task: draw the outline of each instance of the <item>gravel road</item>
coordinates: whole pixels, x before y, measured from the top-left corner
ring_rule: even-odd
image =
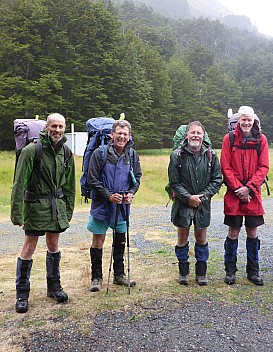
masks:
[[[92,318],[92,331],[88,334],[82,333],[77,323],[64,322],[62,330],[48,330],[36,328],[30,332],[28,338],[21,341],[20,351],[66,351],[70,352],[83,351],[109,352],[122,351],[169,351],[209,351],[222,352],[235,351],[239,352],[250,351],[268,352],[272,351],[273,325],[272,317],[273,309],[273,299],[267,308],[269,314],[265,314],[255,307],[244,302],[230,306],[219,302],[211,296],[204,296],[202,300],[197,301],[182,296],[178,298],[169,298],[154,302],[144,302],[116,312],[104,312]],[[160,206],[147,208],[133,207],[130,226],[131,230],[136,234],[132,241],[132,246],[139,248],[144,254],[148,254],[162,247],[162,243],[146,241],[144,237],[146,229],[174,232],[174,228],[169,220],[171,207]],[[273,243],[272,239],[273,229],[273,199],[266,198],[264,202],[266,224],[259,229],[259,236],[261,240],[260,265],[264,270],[265,285],[273,280]],[[227,229],[223,224],[223,202],[215,201],[212,207],[212,219],[208,234],[208,239],[211,249],[217,249],[223,256],[223,243],[227,233]],[[19,252],[23,242],[22,230],[13,226],[8,222],[1,222],[0,227],[0,254],[14,254]],[[90,236],[85,229],[88,212],[76,212],[71,227],[61,238],[60,247],[71,246],[79,241],[77,234],[81,233],[81,240],[86,240],[90,242]],[[245,234],[243,229],[239,242],[239,256],[245,259]],[[131,319],[139,315],[140,319]],[[260,298],[257,292],[257,300]]]

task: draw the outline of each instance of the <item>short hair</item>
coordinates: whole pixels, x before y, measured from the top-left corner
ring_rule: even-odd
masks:
[[[59,113],[53,113],[49,115],[48,115],[47,119],[47,123],[51,122],[49,121],[55,118],[63,119],[64,120],[64,124],[66,124],[65,117]]]
[[[131,133],[131,124],[126,120],[117,120],[113,123],[112,128],[112,132],[115,132],[116,128],[119,127],[123,128],[126,127],[128,128],[130,135]]]
[[[254,117],[254,109],[252,107],[248,106],[241,106],[238,111],[238,113],[240,118],[243,114],[245,116],[249,116]]]
[[[196,125],[201,127],[205,135],[205,128],[203,124],[200,122],[198,121],[194,121],[192,122],[187,126],[186,130],[186,134],[187,134],[189,130],[192,126]]]

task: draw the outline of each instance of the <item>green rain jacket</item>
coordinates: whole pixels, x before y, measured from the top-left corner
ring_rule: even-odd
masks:
[[[170,187],[175,195],[172,207],[171,216],[171,220],[175,226],[185,228],[190,227],[192,220],[196,226],[198,230],[209,226],[211,214],[211,199],[220,189],[222,182],[222,176],[218,158],[215,152],[208,148],[208,144],[203,142],[201,152],[197,159],[193,153],[187,148],[187,140],[185,140],[179,148],[172,152],[168,170]],[[201,199],[203,203],[197,208],[189,207],[188,202],[191,195],[196,195],[205,194]]]
[[[22,150],[17,165],[11,197],[11,220],[14,225],[24,224],[24,230],[53,231],[63,230],[69,227],[69,223],[73,214],[75,195],[75,168],[72,152],[65,167],[64,149],[63,146],[66,140],[65,136],[54,149],[46,131],[41,131],[40,136],[42,144],[41,171],[36,167],[37,163],[35,159],[35,144],[31,143]]]

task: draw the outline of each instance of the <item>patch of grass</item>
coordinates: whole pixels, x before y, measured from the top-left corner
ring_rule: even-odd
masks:
[[[170,155],[172,151],[172,149],[151,149],[147,150],[139,150],[137,151],[139,156],[155,156]]]
[[[167,171],[171,149],[163,149],[161,150],[146,150],[138,151],[140,159],[143,175],[141,179],[141,186],[134,199],[134,204],[140,206],[165,205],[168,201],[168,196],[165,190],[165,187],[168,182],[168,176]],[[1,166],[0,175],[0,220],[8,220],[10,211],[10,198],[13,179],[15,156],[14,152],[0,152],[0,162]],[[85,204],[80,193],[80,183],[79,181],[82,174],[82,157],[75,156],[76,172],[76,196],[75,211],[84,210],[82,211],[89,210],[90,204]],[[220,189],[219,193],[214,196],[213,200],[222,200],[226,190],[224,184]],[[272,190],[273,180],[273,170],[270,168],[269,175],[269,186]],[[262,186],[262,196],[267,197],[266,187]],[[269,149],[270,160],[273,161],[273,150]],[[220,152],[218,149],[217,153],[220,158]]]
[[[40,327],[44,326],[48,323],[44,320],[32,320],[30,319],[26,321],[21,321],[18,325],[19,329],[20,327],[23,328]]]

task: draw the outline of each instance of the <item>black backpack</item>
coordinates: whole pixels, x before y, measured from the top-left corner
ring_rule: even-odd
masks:
[[[237,125],[239,117],[239,113],[232,113],[232,109],[229,109],[228,114],[228,128],[230,147],[231,151],[233,147],[239,149],[253,149],[257,150],[258,158],[260,157],[260,140],[257,144],[253,145],[238,145],[234,144],[235,140],[234,131]],[[252,133],[255,135],[261,134],[261,128],[260,121],[259,117],[255,114],[254,115],[254,123],[252,129]],[[267,191],[268,197],[270,194],[270,190],[268,184],[268,176],[266,176],[265,181],[264,179],[263,184],[265,184]]]

